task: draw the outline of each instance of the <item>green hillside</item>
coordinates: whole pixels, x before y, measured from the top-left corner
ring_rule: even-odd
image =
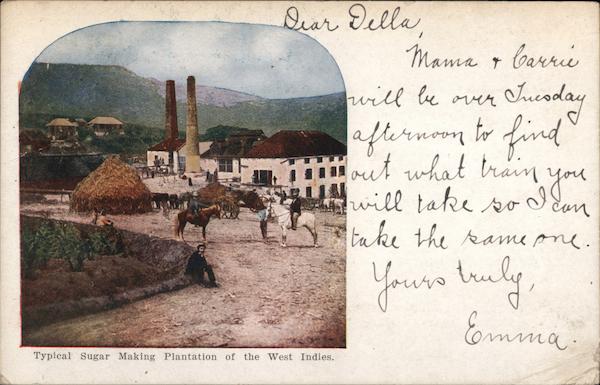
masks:
[[[88,120],[96,116],[114,116],[125,123],[125,142],[135,146],[137,152],[146,142],[163,136],[165,101],[156,82],[139,76],[122,67],[114,66],[34,63],[22,82],[20,100],[20,128],[43,128],[53,117],[80,118]],[[290,99],[265,99],[241,102],[228,107],[198,104],[198,120],[201,132],[219,125],[261,129],[269,136],[282,129],[298,130],[302,129],[319,130],[328,133],[342,142],[346,143],[346,102],[345,92],[331,95]],[[186,103],[177,103],[178,121],[182,137],[185,130]],[[142,136],[144,140],[139,140],[131,135]]]
[[[37,122],[36,115],[55,115],[78,118],[88,116],[114,116],[125,122],[154,127],[162,126],[164,119],[164,100],[160,95],[156,86],[149,80],[138,76],[123,67],[115,66],[60,64],[40,64],[34,63],[26,75],[22,83],[20,98],[20,114],[24,124]]]

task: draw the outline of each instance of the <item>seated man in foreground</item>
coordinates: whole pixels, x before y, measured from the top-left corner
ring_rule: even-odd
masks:
[[[194,282],[210,287],[217,287],[215,276],[211,265],[207,263],[204,254],[206,247],[205,243],[201,243],[197,245],[197,249],[190,257],[188,261],[185,273],[191,275]],[[205,282],[204,278],[205,271],[208,277],[209,282]]]

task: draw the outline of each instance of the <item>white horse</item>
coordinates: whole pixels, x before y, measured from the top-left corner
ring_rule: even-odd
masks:
[[[336,198],[331,200],[333,205],[333,213],[339,212],[339,214],[344,214],[344,200],[342,199]]]
[[[292,228],[291,216],[289,208],[279,204],[271,202],[268,207],[270,217],[275,217],[282,231],[281,246],[286,247],[287,230]],[[314,247],[318,247],[317,238],[316,223],[315,216],[311,213],[304,212],[297,218],[297,228],[305,227],[311,234],[313,238]]]
[[[321,200],[320,208],[323,209],[325,209],[325,211],[329,211],[331,204],[331,203],[333,199],[329,198],[325,198]]]

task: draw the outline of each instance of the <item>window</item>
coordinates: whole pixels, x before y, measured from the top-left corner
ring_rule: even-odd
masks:
[[[326,168],[323,167],[319,168],[319,178],[325,178],[325,169]]]
[[[310,163],[310,158],[304,158],[304,163],[306,164]]]
[[[295,160],[293,159],[289,159],[288,161],[289,165],[293,165],[295,164]]]
[[[296,170],[291,170],[290,173],[290,182],[292,182],[296,181]]]
[[[344,156],[339,156],[338,160],[341,161],[345,160],[344,159]]]
[[[330,176],[333,177],[337,176],[337,169],[334,165],[334,167],[331,167],[330,172]]]
[[[305,179],[312,179],[312,169],[306,169],[305,172]]]
[[[317,163],[322,163],[323,161],[323,157],[317,157]]]
[[[345,196],[346,194],[345,187],[345,183],[340,183],[340,192],[341,196]]]
[[[186,160],[185,156],[179,155],[178,160],[178,171],[182,171],[181,172],[185,171],[185,166]]]
[[[265,185],[272,185],[272,171],[270,170],[254,170],[253,177],[253,182],[254,184]]]
[[[311,198],[312,196],[312,188],[310,187],[306,187],[306,196],[307,198]]]
[[[219,165],[218,171],[221,172],[233,172],[233,160],[231,159],[219,159],[218,162],[218,167]]]
[[[345,166],[339,166],[339,176],[344,176],[345,174]]]
[[[330,162],[334,161],[334,157],[332,156],[330,156],[329,159]]]
[[[324,185],[320,185],[319,188],[319,198],[321,199],[325,198],[325,192],[326,194],[325,187]]]
[[[338,187],[337,184],[332,184],[330,189],[330,193],[332,197],[339,197]]]

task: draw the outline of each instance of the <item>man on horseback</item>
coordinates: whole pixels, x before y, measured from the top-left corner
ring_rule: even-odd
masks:
[[[292,199],[293,199],[292,203],[290,205],[290,210],[292,226],[292,230],[296,230],[298,218],[301,214],[301,201],[299,195],[297,191],[294,191],[292,195]]]
[[[194,191],[190,200],[189,205],[188,207],[194,217],[198,216],[198,211],[205,206],[198,201],[198,192]]]

